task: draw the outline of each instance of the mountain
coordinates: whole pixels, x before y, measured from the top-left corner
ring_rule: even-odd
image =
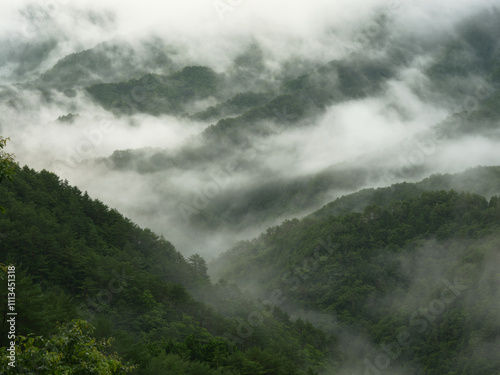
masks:
[[[174,48],[165,44],[156,38],[152,38],[142,43],[136,47],[124,42],[119,41],[105,42],[98,45],[93,48],[70,54],[62,58],[53,66],[42,74],[36,85],[52,87],[67,92],[94,84],[113,81],[141,75],[151,71],[163,72],[171,72],[176,66],[174,59],[176,52]]]
[[[15,371],[6,356],[0,358],[0,373],[74,374],[377,375],[498,375],[500,371],[499,281],[500,171],[500,9],[489,1],[386,3],[374,1],[261,4],[219,0],[198,5],[151,0],[117,5],[105,0],[101,2],[6,4],[0,37],[0,142],[0,284],[0,347],[18,356]],[[24,167],[12,166],[13,153]]]
[[[442,43],[429,46],[420,41],[410,50],[404,38],[389,43],[382,35],[378,41],[381,53],[372,55],[373,44],[367,48],[318,66],[307,65],[294,77],[279,75],[267,91],[262,84],[258,91],[228,92],[238,81],[231,70],[216,74],[219,85],[207,95],[206,109],[193,113],[193,100],[157,80],[161,88],[147,95],[155,100],[133,101],[131,92],[142,80],[92,86],[88,89],[99,104],[106,106],[113,100],[132,113],[175,113],[187,121],[205,121],[207,125],[202,132],[191,137],[179,147],[169,148],[117,150],[109,156],[97,159],[96,164],[114,172],[137,173],[154,187],[147,192],[162,199],[170,211],[176,211],[183,219],[178,233],[200,232],[200,236],[212,236],[214,229],[233,234],[231,239],[252,236],[286,218],[310,213],[341,195],[372,186],[383,186],[397,182],[415,182],[433,173],[457,172],[464,169],[448,158],[456,149],[481,140],[498,141],[500,98],[498,91],[499,47],[493,35],[500,35],[493,11],[472,16],[456,25],[456,33]],[[321,159],[308,149],[309,132],[314,140],[332,134],[342,133],[342,122],[332,115],[328,117],[329,109],[382,98],[393,85],[400,84],[414,67],[421,55],[415,52],[419,49],[427,52],[429,61],[410,91],[430,107],[437,103],[449,111],[442,119],[419,129],[404,129],[412,135],[392,139],[354,157],[339,160],[330,164],[323,162],[322,167],[297,169],[293,164],[302,160],[305,147],[309,157]],[[233,64],[251,64],[250,74],[254,79],[267,72],[259,48],[255,46],[249,53],[235,60]],[[403,122],[412,120],[407,110],[391,102],[379,110],[387,113],[387,122],[394,116]],[[342,153],[342,136],[325,156],[334,160]],[[179,226],[156,206],[145,209],[152,215],[164,218],[170,225]],[[193,247],[187,234],[177,241],[184,247]],[[296,142],[286,148],[288,138]],[[214,184],[214,193],[205,193]],[[165,83],[174,78],[162,77]],[[144,80],[156,81],[145,75]],[[163,94],[163,89],[169,90],[169,95]],[[287,168],[287,156],[292,164]],[[361,124],[348,124],[355,128]]]
[[[452,31],[441,31],[430,39],[399,30],[396,19],[375,13],[371,19],[379,32],[370,35],[359,25],[354,26],[365,39],[348,40],[350,48],[343,51],[328,38],[324,50],[340,50],[336,57],[320,58],[314,55],[280,54],[260,39],[247,38],[221,60],[194,56],[182,43],[157,37],[141,38],[137,41],[113,40],[64,56],[31,81],[0,88],[0,100],[5,116],[0,122],[7,134],[19,132],[18,139],[23,139],[38,106],[52,108],[32,131],[41,132],[37,137],[46,158],[33,157],[27,164],[54,171],[99,196],[139,223],[169,238],[184,253],[198,252],[208,259],[241,238],[250,238],[285,219],[308,214],[343,195],[374,186],[385,186],[402,181],[415,182],[431,174],[455,173],[478,165],[499,165],[493,151],[498,141],[500,48],[498,42],[497,9],[491,8],[453,21]],[[135,194],[132,200],[123,193],[110,193],[108,187],[117,180]],[[113,134],[96,134],[102,121],[113,124]],[[45,134],[62,134],[72,142],[50,146],[58,137],[45,138]],[[468,158],[460,151],[467,148],[476,150]]]
[[[317,327],[334,332],[345,351],[341,368],[348,372],[378,373],[389,368],[395,373],[458,374],[497,374],[500,368],[500,362],[497,356],[500,331],[498,316],[498,273],[500,210],[498,194],[488,199],[479,195],[451,190],[421,192],[435,181],[458,182],[467,185],[470,178],[478,174],[476,170],[457,176],[441,176],[428,179],[418,184],[401,184],[382,189],[368,190],[338,199],[312,215],[301,219],[287,220],[250,241],[242,241],[210,264],[212,275],[234,283],[263,299],[275,294],[281,295],[280,307],[295,318],[310,319]],[[491,168],[492,181],[498,187],[498,168]]]
[[[172,371],[181,374],[233,374],[250,373],[301,374],[329,366],[337,356],[332,350],[336,347],[335,338],[315,328],[309,323],[290,321],[286,314],[277,309],[266,310],[266,315],[261,314],[261,305],[231,284],[209,282],[205,260],[197,255],[185,258],[164,238],[139,227],[115,210],[96,200],[47,171],[36,172],[26,167],[18,170],[13,181],[0,185],[0,199],[6,210],[0,221],[1,243],[2,248],[0,263],[15,266],[15,310],[19,316],[15,335],[56,336],[58,323],[64,323],[74,319],[86,319],[95,326],[94,336],[99,339],[113,336],[115,340],[112,347],[126,362],[137,366],[133,374],[156,374]],[[2,321],[7,319],[7,289],[2,287],[0,296]],[[1,347],[8,346],[7,325],[2,323]],[[23,372],[22,363],[17,363],[18,370]],[[249,317],[248,324],[239,317]],[[7,369],[7,364],[2,362],[0,368]],[[46,373],[56,373],[49,368]]]
[[[220,80],[216,73],[208,67],[196,66],[187,67],[169,76],[163,76],[148,74],[136,80],[132,79],[127,82],[91,85],[87,90],[92,96],[96,100],[107,109],[116,110],[120,113],[132,114],[137,111],[156,115],[164,113],[182,113],[184,106],[197,99],[202,99],[215,94]]]
[[[93,334],[98,339],[115,337],[111,350],[116,351],[128,365],[138,365],[132,373],[151,374],[170,369],[179,373],[228,374],[252,373],[275,374],[335,373],[345,371],[381,371],[384,367],[380,353],[389,353],[391,370],[415,373],[423,367],[428,374],[457,373],[497,374],[500,366],[495,356],[499,330],[495,303],[497,290],[498,233],[500,218],[497,192],[499,177],[499,167],[479,168],[456,175],[433,176],[415,184],[403,183],[388,188],[370,189],[338,199],[302,220],[294,219],[269,229],[258,238],[240,243],[210,264],[210,272],[219,282],[211,283],[205,261],[198,254],[185,259],[166,239],[139,227],[117,212],[46,171],[37,172],[26,167],[18,170],[13,181],[0,185],[0,198],[6,210],[0,223],[2,250],[0,263],[16,265],[16,312],[22,317],[17,326],[17,335],[56,335],[57,323],[84,318],[97,327]],[[473,187],[479,177],[483,182],[480,188],[489,198],[467,192],[432,190],[442,186]],[[7,311],[5,302],[2,314],[5,320]]]

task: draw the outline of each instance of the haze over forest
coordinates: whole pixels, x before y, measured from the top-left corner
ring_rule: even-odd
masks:
[[[454,113],[475,109],[478,101],[488,98],[495,88],[484,60],[477,64],[477,53],[490,48],[499,26],[488,2],[420,2],[416,5],[402,2],[334,2],[318,1],[307,4],[243,2],[232,10],[218,11],[211,2],[161,6],[162,12],[150,11],[159,5],[147,2],[123,7],[111,2],[58,3],[46,14],[39,4],[5,5],[9,20],[2,26],[2,130],[13,139],[11,146],[20,161],[35,168],[51,170],[140,223],[170,238],[186,254],[198,252],[211,258],[234,240],[252,236],[287,217],[308,213],[340,195],[369,186],[383,186],[406,179],[415,180],[435,172],[459,172],[469,167],[498,164],[496,139],[488,134],[461,134],[450,143],[431,134],[436,125],[449,119]],[[188,66],[207,66],[215,75],[212,88],[166,111],[135,110],[128,116],[119,116],[105,109],[87,89],[90,85],[139,79],[146,74],[170,75]],[[228,150],[222,141],[210,143],[198,134],[224,117],[243,115],[254,99],[261,106],[292,91],[285,84],[314,73],[329,96],[299,92],[300,115],[287,101],[277,101],[268,114],[258,119],[262,128],[244,135],[243,146]],[[367,167],[370,171],[340,178],[343,182],[305,198],[295,190],[276,213],[256,211],[244,206],[258,188],[278,194],[300,180],[310,179],[333,168],[342,173]],[[192,116],[248,91],[262,96],[242,99],[241,108],[228,108],[213,116]],[[125,104],[140,99],[149,102],[156,95],[140,85],[135,92],[116,97]],[[201,221],[216,221],[218,230],[205,233],[185,219],[202,211]],[[344,69],[362,70],[364,74],[347,78],[327,65],[338,60]],[[441,67],[450,47],[460,45],[452,63],[458,72]],[[127,157],[121,151],[136,155],[133,162],[116,161]],[[69,123],[57,120],[69,114],[77,114]],[[186,159],[186,152],[203,160],[193,163]],[[416,169],[408,175],[397,175],[402,168]],[[236,214],[239,228],[229,228]],[[415,138],[418,133],[425,138],[419,145]],[[481,30],[469,30],[476,24]]]
[[[29,279],[47,296],[51,293],[80,302],[106,282],[103,275],[113,267],[133,271],[141,263],[138,287],[144,310],[131,312],[125,319],[117,306],[98,314],[98,336],[118,335],[119,354],[132,364],[142,355],[128,350],[131,339],[157,343],[135,372],[145,374],[168,368],[161,355],[181,357],[187,374],[198,361],[214,374],[273,373],[322,374],[381,373],[381,366],[363,361],[395,338],[415,310],[434,301],[444,280],[467,280],[459,307],[445,310],[444,321],[427,330],[418,345],[391,357],[396,363],[386,374],[497,374],[500,368],[494,351],[500,347],[498,304],[498,196],[500,192],[500,4],[494,1],[374,1],[195,0],[183,2],[148,0],[131,3],[114,0],[49,0],[39,2],[24,0],[0,4],[0,136],[10,138],[7,148],[20,164],[18,182],[2,182],[0,206],[6,206],[5,223],[0,220],[0,233],[10,233],[7,242],[26,235],[25,244],[35,249],[35,233],[45,233],[39,218],[22,231],[19,217],[35,217],[29,202],[50,222],[71,222],[72,241],[54,240],[54,255],[63,243],[78,253],[84,247],[107,265],[99,276],[88,276],[92,266],[82,260],[81,276],[49,276],[48,265],[73,264],[41,256],[43,267],[31,259],[8,243],[0,262],[23,261]],[[202,343],[232,334],[242,358],[219,360],[182,357],[188,325],[182,313],[207,330]],[[277,290],[287,296],[261,340],[236,334],[240,314],[246,315]],[[266,365],[252,350],[272,351],[279,347],[283,361],[301,353],[288,370],[280,364]],[[60,308],[60,322],[87,315]],[[205,324],[199,315],[197,302],[214,311]],[[152,311],[162,311],[161,323],[145,328]],[[190,298],[179,297],[169,283],[179,284]],[[120,294],[122,311],[128,309],[133,298]],[[488,314],[487,319],[475,308],[474,293]],[[165,292],[170,296],[172,315],[163,310]],[[171,344],[158,344],[167,331],[174,338]],[[221,290],[230,290],[238,302],[229,302]],[[287,340],[297,340],[297,349],[283,349]],[[137,332],[123,327],[139,318]],[[146,269],[159,279],[158,285],[147,279]],[[245,367],[243,357],[260,365]],[[170,291],[158,292],[165,281]],[[38,332],[35,323],[25,331]],[[45,327],[40,334],[55,333]],[[52,243],[48,236],[40,244]]]

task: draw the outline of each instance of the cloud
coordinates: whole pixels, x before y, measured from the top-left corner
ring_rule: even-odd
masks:
[[[496,156],[497,139],[482,135],[458,136],[456,140],[439,140],[429,152],[413,141],[462,105],[467,95],[474,95],[478,82],[475,72],[467,72],[466,77],[443,79],[430,77],[428,72],[454,38],[461,37],[461,22],[474,12],[491,7],[491,2],[453,1],[412,3],[393,1],[337,1],[315,0],[311,2],[227,0],[222,21],[212,0],[183,2],[147,0],[125,4],[121,1],[49,0],[45,2],[21,1],[2,4],[0,42],[4,52],[0,60],[0,130],[13,139],[10,146],[20,161],[38,169],[48,168],[128,215],[133,219],[166,235],[185,253],[201,252],[210,256],[217,254],[242,237],[251,237],[285,217],[281,214],[253,224],[249,218],[261,218],[250,211],[238,231],[201,231],[186,223],[179,211],[179,204],[192,204],[229,162],[235,162],[229,181],[210,202],[239,197],[235,192],[249,192],[271,182],[280,188],[296,178],[309,178],[333,165],[342,168],[368,167],[374,170],[406,168],[416,161],[430,173],[457,171],[469,166],[499,164]],[[256,91],[279,91],[284,80],[310,73],[334,59],[344,59],[347,68],[357,62],[374,61],[390,70],[390,78],[381,79],[363,96],[351,97],[344,95],[296,126],[277,124],[278,116],[261,125],[275,131],[270,137],[251,136],[246,146],[227,151],[217,142],[205,146],[198,135],[209,124],[180,117],[139,115],[117,117],[96,105],[80,87],[93,80],[126,80],[150,71],[168,74],[187,65],[209,65],[235,83],[223,96],[250,89]],[[69,54],[92,48],[105,41],[95,50],[112,62],[110,70],[90,70],[92,61],[81,68],[73,91],[65,90],[64,80],[72,74],[71,61],[67,70],[50,70],[57,62]],[[113,168],[98,159],[109,157],[116,150],[137,150],[145,156],[134,164],[137,170]],[[152,158],[158,162],[175,162],[167,168],[147,172],[138,164]],[[214,104],[218,99],[212,97],[192,104],[192,113]],[[48,70],[54,86],[45,85],[38,77]],[[71,122],[56,121],[69,113],[80,114]],[[466,61],[473,61],[474,48],[470,46],[464,52]],[[337,87],[339,75],[324,83],[327,88]],[[228,209],[241,209],[245,202],[227,202]],[[334,190],[326,199],[332,199],[345,191]],[[387,180],[365,182],[377,185],[394,182]],[[161,52],[163,57],[158,60],[155,54]]]

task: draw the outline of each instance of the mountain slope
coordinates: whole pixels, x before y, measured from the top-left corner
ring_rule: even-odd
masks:
[[[166,370],[182,374],[236,374],[257,372],[264,374],[306,374],[307,370],[328,368],[335,357],[335,339],[309,325],[297,324],[287,319],[278,320],[274,315],[287,317],[277,309],[246,323],[239,317],[254,317],[261,306],[228,283],[211,284],[206,273],[206,262],[196,254],[186,260],[168,241],[146,229],[142,229],[117,212],[46,171],[37,172],[26,167],[18,170],[14,181],[0,184],[0,200],[7,210],[0,220],[1,246],[0,263],[16,266],[16,311],[19,317],[16,335],[51,335],[57,332],[57,323],[83,317],[96,325],[96,338],[116,337],[113,348],[127,361],[137,365],[136,374],[158,374]],[[0,313],[4,322],[7,316],[7,284],[0,291]],[[7,346],[6,324],[1,325],[1,346]],[[305,328],[308,336],[301,335]]]
[[[367,192],[358,193],[344,200],[347,204],[340,210],[342,198],[315,214],[300,220],[288,220],[251,241],[241,242],[210,265],[212,274],[235,283],[263,298],[278,292],[282,297],[280,307],[298,317],[310,317],[318,326],[335,331],[344,347],[344,371],[383,371],[387,363],[377,359],[380,353],[387,352],[392,372],[415,374],[496,374],[500,369],[500,361],[493,354],[498,348],[500,328],[498,317],[498,280],[500,212],[499,198],[495,196],[488,200],[478,195],[448,191],[434,191],[421,193],[418,184],[402,184],[393,189],[378,189],[367,196]],[[363,203],[370,201],[381,202],[384,206],[368,205],[360,212],[349,212],[349,207],[357,210]]]

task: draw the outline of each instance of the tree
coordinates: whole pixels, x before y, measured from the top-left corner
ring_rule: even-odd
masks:
[[[3,355],[0,360],[0,373],[8,373],[14,366],[18,373],[29,374],[50,375],[89,374],[104,375],[125,374],[133,370],[136,366],[125,366],[116,354],[106,355],[103,351],[110,345],[111,339],[99,341],[89,336],[95,328],[83,320],[74,320],[58,328],[59,332],[48,339],[41,337],[25,336],[19,336],[15,348],[15,362],[9,356]]]
[[[9,138],[5,138],[0,135],[0,183],[4,180],[12,180],[12,177],[16,170],[18,166],[14,159],[14,155],[6,152],[2,150],[6,145]],[[0,206],[0,211],[5,212],[4,208]]]
[[[188,259],[189,264],[193,267],[198,275],[203,279],[208,281],[209,277],[207,273],[208,268],[205,259],[203,258],[198,254],[191,255]]]

